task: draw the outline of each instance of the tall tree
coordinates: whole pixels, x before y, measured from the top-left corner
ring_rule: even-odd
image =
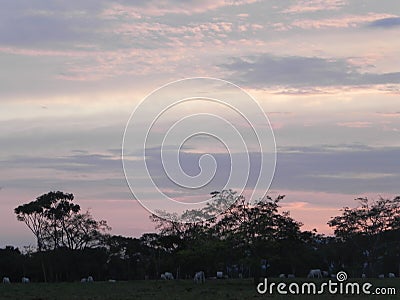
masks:
[[[400,246],[399,238],[400,232],[400,196],[390,199],[381,197],[377,200],[371,201],[367,198],[359,198],[355,199],[359,204],[356,208],[343,207],[341,215],[332,218],[327,224],[334,228],[335,235],[342,240],[353,245],[354,249],[353,253],[357,253],[359,257],[363,257],[364,261],[368,264],[367,272],[376,273],[375,265],[381,257],[391,249]],[[389,242],[388,237],[398,236]],[[399,264],[400,271],[400,261]]]
[[[64,241],[65,233],[66,235],[65,227],[67,220],[80,211],[80,206],[71,202],[75,199],[74,198],[73,194],[65,193],[58,191],[56,192],[50,192],[39,197],[38,198],[39,202],[43,204],[45,214],[47,218],[47,229],[46,233],[48,234],[47,239],[49,247],[51,245],[54,250],[59,247],[65,245]]]
[[[61,243],[63,238],[63,232],[62,225],[66,217],[70,216],[71,214],[79,212],[80,206],[71,202],[74,198],[73,194],[64,193],[59,191],[53,191],[37,197],[34,201],[18,206],[14,211],[19,221],[23,221],[34,234],[36,238],[39,251],[51,245],[53,249],[57,248]]]
[[[43,242],[45,229],[47,221],[47,218],[43,207],[40,202],[37,200],[21,205],[17,207],[14,211],[17,216],[17,220],[25,223],[35,236],[37,241],[37,247],[39,252],[43,250]]]
[[[36,238],[39,251],[52,249],[56,249],[62,247],[72,250],[79,249],[83,249],[87,247],[94,247],[100,243],[103,235],[111,229],[104,220],[98,221],[93,218],[90,212],[80,213],[80,205],[73,203],[74,198],[73,194],[58,191],[45,194],[38,197],[33,201],[19,206],[15,208],[15,212],[19,221],[23,221],[34,234]]]

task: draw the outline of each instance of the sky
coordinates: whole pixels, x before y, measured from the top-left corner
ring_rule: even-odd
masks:
[[[146,102],[139,119],[150,121],[163,105],[163,94],[156,100],[147,98],[153,91],[166,84],[186,78],[200,77],[217,78],[231,82],[257,101],[271,123],[276,147],[276,167],[271,186],[268,177],[260,188],[273,197],[282,194],[287,195],[281,204],[295,219],[304,223],[303,229],[318,229],[319,233],[332,234],[325,222],[338,214],[343,206],[356,206],[355,197],[366,196],[374,199],[399,195],[400,165],[400,9],[398,1],[292,0],[267,1],[247,0],[183,1],[172,0],[152,1],[49,1],[0,1],[0,247],[7,245],[23,246],[36,243],[26,226],[16,220],[13,209],[49,191],[58,190],[72,193],[83,209],[90,209],[96,218],[107,220],[114,234],[135,236],[154,231],[148,212],[133,196],[125,178],[121,155],[124,132],[133,110]],[[133,172],[130,176],[137,193],[157,202],[158,193],[141,176],[151,176],[163,192],[180,202],[201,201],[209,192],[224,186],[223,181],[230,176],[229,158],[243,153],[226,125],[212,122],[222,119],[231,120],[243,135],[244,122],[227,107],[204,100],[190,101],[165,115],[155,129],[155,138],[144,147],[131,136],[127,158],[134,169],[145,148],[149,166],[148,174]],[[198,130],[219,129],[235,151],[229,152],[222,140],[192,135],[181,148],[180,159],[182,170],[192,177],[202,172],[202,163],[212,162],[216,168],[215,180],[199,190],[185,189],[166,178],[160,163],[161,136],[179,120],[197,113],[220,116],[209,122],[193,121],[189,127]],[[246,152],[255,166],[259,165],[261,156],[268,153],[269,142],[257,155],[257,149]],[[249,110],[250,122],[262,136],[271,129],[255,120],[256,113]],[[165,144],[165,160],[173,160],[171,147],[177,146],[171,142]],[[186,89],[171,85],[173,93],[189,95]],[[237,100],[245,111],[250,99]],[[258,168],[248,179],[254,183]],[[138,123],[139,133],[147,130]],[[187,126],[179,126],[181,134]],[[199,157],[208,153],[204,161]]]

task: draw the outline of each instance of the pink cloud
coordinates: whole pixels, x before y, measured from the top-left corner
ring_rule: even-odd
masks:
[[[371,127],[372,123],[371,122],[359,121],[356,121],[352,122],[343,122],[337,123],[338,126],[352,128],[366,128]]]
[[[365,15],[348,15],[341,17],[337,18],[315,19],[300,19],[295,21],[290,24],[293,27],[298,27],[304,29],[314,29],[337,28],[342,28],[357,27],[361,24],[374,21],[385,18],[394,17],[398,16],[391,14],[386,14],[370,13]]]
[[[361,56],[351,57],[346,60],[348,63],[360,69],[367,70],[371,69],[375,69],[375,65],[374,65],[378,60],[383,58],[382,54],[372,53],[366,53],[365,55]]]
[[[180,61],[188,50],[187,48],[178,49],[174,48],[164,49],[161,51],[158,49],[142,49],[139,51],[136,49],[129,49],[105,51],[79,50],[62,50],[32,49],[12,47],[0,47],[0,53],[4,53],[16,55],[38,57],[62,57],[67,59],[60,68],[59,74],[55,75],[55,79],[78,81],[92,81],[123,75],[133,75],[148,74],[154,72],[169,72],[173,71],[173,66],[166,64]],[[141,66],[135,68],[131,66]]]
[[[124,6],[120,4],[115,4],[110,7],[104,10],[99,16],[105,19],[117,19],[122,17],[132,19],[141,19],[142,17],[141,15],[136,8],[132,7]]]
[[[381,117],[392,118],[399,118],[400,116],[400,112],[389,112],[385,113],[384,112],[380,113],[376,113],[377,115]]]
[[[282,122],[271,122],[272,129],[274,130],[278,130],[283,128],[285,124]]]
[[[286,31],[291,29],[291,26],[287,24],[281,23],[283,22],[277,22],[279,23],[275,23],[271,24],[271,25],[273,29],[273,30],[278,31]]]
[[[192,35],[198,38],[205,38],[203,37],[223,33],[229,33],[233,31],[233,24],[229,22],[214,22],[195,24],[190,24],[187,26],[172,26],[160,23],[141,22],[139,23],[124,23],[120,25],[116,28],[111,30],[114,34],[120,34],[144,38],[152,36],[156,37],[160,35],[166,36],[168,39],[170,35],[175,36],[185,37],[185,35]]]
[[[298,0],[295,4],[291,6],[284,10],[282,11],[285,13],[300,13],[311,12],[331,10],[337,10],[346,5],[346,1],[340,0]]]
[[[162,1],[146,1],[144,5],[141,6],[137,5],[123,6],[125,5],[115,4],[104,10],[100,16],[104,18],[115,18],[124,17],[136,19],[140,19],[144,16],[163,16],[169,14],[181,14],[190,15],[202,13],[230,6],[240,6],[254,3],[260,0],[218,0],[214,1],[210,0],[202,1],[189,1],[187,2],[183,1],[170,3],[172,2],[164,0]]]
[[[65,51],[59,50],[34,49],[12,47],[0,47],[0,53],[28,56],[49,56],[58,57],[56,56],[66,57],[79,58],[86,57],[90,55],[93,55],[93,52],[81,51],[69,50]]]

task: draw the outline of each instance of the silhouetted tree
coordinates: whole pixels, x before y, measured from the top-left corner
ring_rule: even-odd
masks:
[[[15,210],[18,221],[23,221],[34,234],[37,239],[38,249],[40,251],[47,249],[56,249],[62,247],[72,250],[79,249],[83,249],[87,247],[94,247],[100,243],[105,233],[111,229],[104,220],[98,221],[93,218],[90,212],[80,213],[80,206],[72,202],[74,198],[73,194],[69,194],[58,191],[41,195],[34,201],[18,206]]]
[[[371,274],[376,273],[376,264],[392,249],[398,249],[400,245],[400,196],[390,199],[386,199],[381,197],[375,201],[371,201],[367,198],[359,198],[355,199],[360,205],[354,208],[344,207],[340,216],[333,217],[327,224],[334,228],[335,235],[343,241],[351,244],[352,248],[350,252],[359,258],[357,262],[361,265],[365,261],[368,265],[368,270]],[[400,263],[397,256],[397,262],[400,271]]]
[[[306,242],[301,233],[300,228],[302,224],[292,219],[288,212],[279,212],[279,203],[285,196],[278,196],[275,200],[268,196],[264,199],[254,202],[247,201],[244,197],[231,190],[224,190],[220,192],[212,192],[212,200],[201,210],[192,210],[184,212],[182,216],[168,214],[164,212],[159,216],[151,216],[162,237],[157,240],[165,247],[164,251],[177,255],[176,263],[190,268],[210,266],[214,266],[212,272],[227,268],[231,265],[247,264],[247,269],[251,268],[256,281],[260,275],[260,261],[265,258],[275,260],[277,265],[285,262],[292,270],[296,268],[296,260],[288,249],[301,248]],[[198,222],[195,223],[184,223],[179,221],[190,219]]]
[[[53,280],[66,280],[72,276],[71,269],[72,263],[76,258],[79,252],[84,253],[84,250],[98,248],[96,255],[107,252],[100,249],[104,247],[104,240],[108,237],[107,232],[111,229],[104,220],[99,221],[95,220],[89,212],[81,213],[79,204],[73,203],[74,198],[73,194],[65,193],[58,191],[45,194],[38,197],[34,201],[18,206],[14,211],[19,221],[24,222],[27,226],[34,234],[37,240],[38,255],[32,255],[32,261],[38,257],[40,261],[44,281],[47,281],[47,277]]]
[[[46,241],[52,240],[53,247],[56,248],[59,244],[59,239],[62,239],[63,235],[60,231],[60,227],[62,227],[65,217],[79,211],[80,209],[79,205],[71,203],[74,198],[72,194],[68,194],[58,191],[56,192],[50,192],[37,197],[34,201],[18,206],[14,211],[19,221],[23,221],[34,234],[37,240],[38,251],[43,250],[45,246],[44,242]]]

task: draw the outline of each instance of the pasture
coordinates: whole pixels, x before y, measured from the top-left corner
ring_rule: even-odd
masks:
[[[221,299],[323,299],[362,299],[366,300],[371,299],[398,299],[400,292],[400,278],[392,279],[374,279],[356,280],[359,282],[369,281],[375,287],[395,287],[398,294],[393,296],[361,295],[348,296],[334,295],[262,295],[258,294],[252,280],[207,280],[205,284],[194,284],[192,280],[154,281],[156,280],[120,282],[112,283],[107,282],[81,283],[38,283],[24,284],[16,283],[8,285],[4,284],[0,285],[0,299],[43,300],[55,299],[60,300],[86,299],[97,300],[149,299],[153,300],[160,299],[164,300],[173,299],[199,299],[203,300],[208,299],[216,300]],[[290,279],[280,280],[276,279],[275,281],[291,283],[295,281],[300,283],[306,279]],[[321,280],[314,280],[314,282],[321,282]]]

